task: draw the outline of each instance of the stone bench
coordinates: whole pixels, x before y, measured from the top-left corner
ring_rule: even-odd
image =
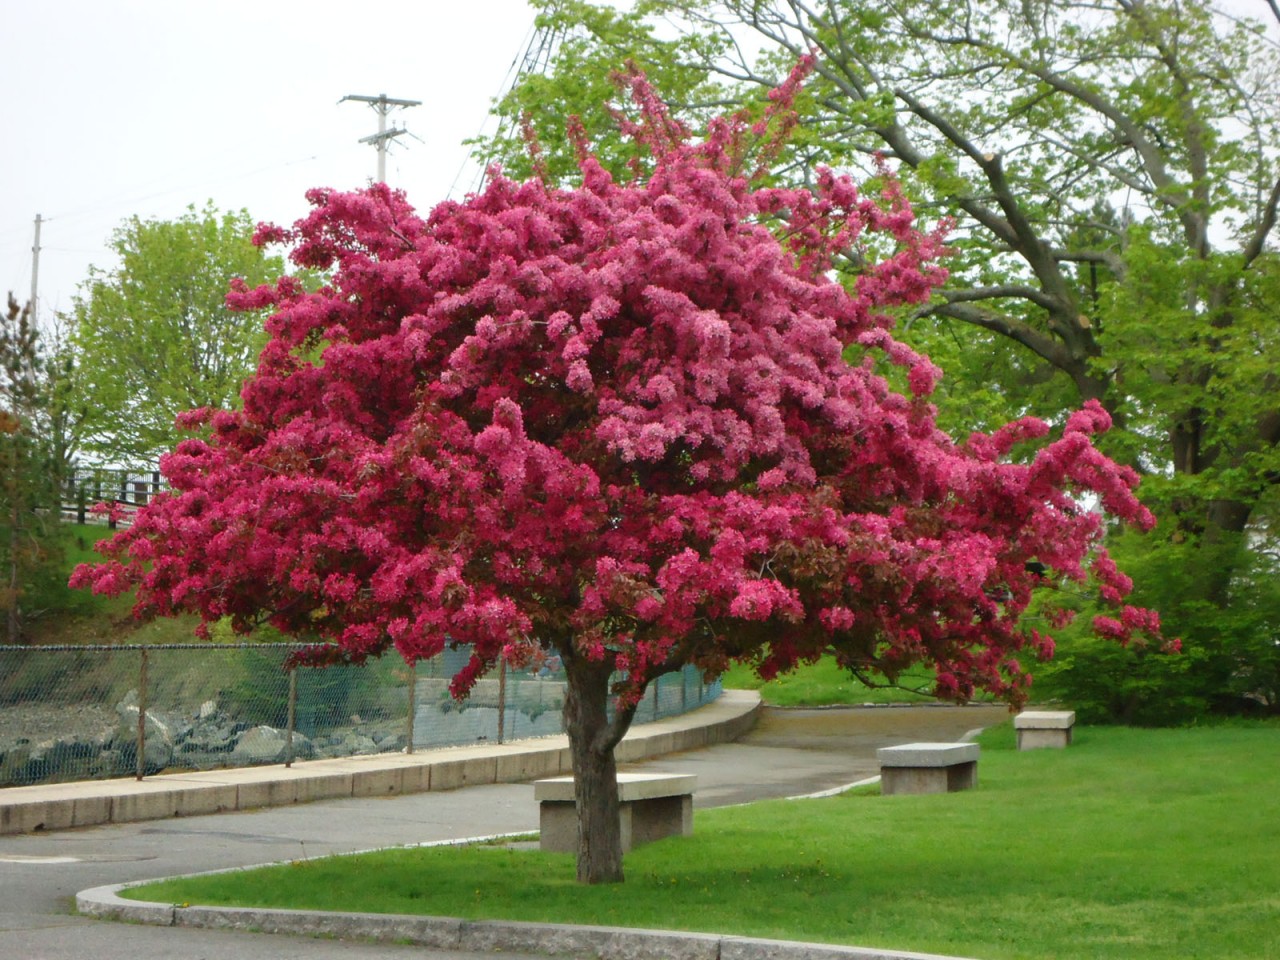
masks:
[[[924,742],[877,749],[877,755],[881,769],[881,795],[906,794],[924,794],[954,792],[971,788],[977,785],[977,763],[979,756],[979,745],[972,743],[933,743]]]
[[[695,775],[618,773],[618,787],[622,849],[626,852],[633,848],[668,836],[692,834],[692,798],[697,779]],[[535,797],[540,806],[540,849],[553,852],[575,852],[578,847],[577,818],[573,777],[565,776],[534,781]]]
[[[1065,748],[1072,743],[1072,730],[1075,720],[1075,711],[1023,711],[1014,718],[1018,750],[1025,750],[1041,748]]]

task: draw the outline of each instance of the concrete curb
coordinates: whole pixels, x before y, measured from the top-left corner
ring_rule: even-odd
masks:
[[[386,754],[297,762],[291,768],[280,765],[179,773],[146,778],[62,783],[0,789],[0,835],[234,811],[348,797],[369,797],[452,789],[479,784],[519,782],[571,772],[571,763],[566,735],[508,743],[434,749],[411,754]],[[714,701],[689,713],[634,727],[614,751],[619,764],[735,740],[754,726],[762,704],[758,692],[728,690]]]
[[[272,909],[183,906],[127,900],[118,896],[121,890],[152,880],[87,889],[75,896],[78,912],[94,917],[154,925],[232,929],[242,931],[400,943],[441,950],[499,954],[514,952],[606,960],[965,960],[932,954],[709,934],[640,929],[396,915]]]

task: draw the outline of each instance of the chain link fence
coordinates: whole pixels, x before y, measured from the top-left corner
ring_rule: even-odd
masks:
[[[466,651],[451,651],[411,668],[393,655],[358,666],[284,668],[295,644],[188,644],[180,645],[0,647],[0,786],[154,774],[158,772],[283,763],[306,759],[360,755],[546,736],[562,732],[563,678],[555,672],[502,669],[479,681],[466,701],[456,703],[448,693],[449,680],[468,659]],[[697,670],[687,668],[655,682],[636,712],[636,724],[688,711],[719,696],[719,683],[705,684]]]

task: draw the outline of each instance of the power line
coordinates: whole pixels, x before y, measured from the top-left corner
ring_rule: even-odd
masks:
[[[322,151],[275,164],[259,165],[236,172],[194,180],[157,190],[138,192],[146,188],[140,187],[127,189],[87,205],[59,212],[43,220],[47,223],[56,220],[64,224],[69,221],[98,216],[117,218],[115,211],[122,211],[141,203],[177,194],[197,195],[212,187],[244,180],[333,156],[333,152]],[[9,239],[25,234],[29,228],[17,226],[0,230],[0,239],[7,247]]]
[[[561,44],[573,32],[563,24],[545,25],[535,18],[504,77],[500,91],[493,101],[496,106],[518,86],[526,76],[545,73],[551,64]],[[503,137],[510,132],[511,120],[506,117],[500,117],[488,151],[479,160],[479,170],[474,177],[470,192],[479,193],[484,187],[493,152]],[[465,157],[459,168],[449,192],[450,196],[454,194],[464,173],[475,158],[474,153]],[[483,135],[489,119],[493,116],[492,111],[482,123],[477,134],[477,139]]]
[[[385,162],[387,145],[391,140],[408,132],[405,127],[387,129],[387,115],[392,108],[406,108],[421,105],[421,101],[391,98],[384,94],[380,94],[376,97],[367,95],[345,95],[338,103],[349,100],[368,103],[378,115],[378,132],[364,138],[360,138],[359,142],[372,144],[378,149],[377,182],[385,183]]]

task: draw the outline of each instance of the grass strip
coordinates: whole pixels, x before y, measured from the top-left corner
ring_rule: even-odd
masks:
[[[770,681],[764,681],[747,665],[735,664],[722,676],[725,688],[759,690],[764,701],[772,706],[821,706],[832,705],[902,703],[914,704],[936,702],[929,693],[914,692],[920,690],[931,691],[934,681],[933,673],[922,667],[903,674],[897,687],[868,687],[838,665],[833,657],[827,656],[812,664],[801,664],[793,670]]]
[[[950,795],[881,797],[875,787],[824,800],[774,801],[698,812],[693,837],[664,840],[629,853],[625,886],[587,888],[573,882],[573,857],[490,846],[398,850],[148,885],[127,892],[138,899],[209,904],[364,911],[675,929],[894,948],[988,958],[1084,960],[1185,957],[1267,958],[1280,956],[1280,860],[1274,852],[1280,813],[1280,725],[1173,729],[1084,728],[1070,750],[1017,753],[1007,725],[983,735],[978,789]]]

